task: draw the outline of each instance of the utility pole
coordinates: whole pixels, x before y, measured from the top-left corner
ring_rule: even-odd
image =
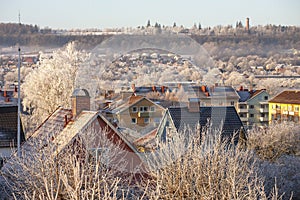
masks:
[[[21,127],[20,118],[21,117],[20,114],[20,74],[21,58],[21,51],[20,44],[19,42],[18,49],[18,110],[17,127],[18,125],[17,130],[17,154],[19,158],[21,155],[20,145],[21,141],[21,135],[20,131]],[[19,14],[19,26],[21,26],[20,15],[20,11]]]

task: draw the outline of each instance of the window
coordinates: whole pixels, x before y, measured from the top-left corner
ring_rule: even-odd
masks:
[[[276,105],[276,109],[280,109],[282,107],[280,105]]]
[[[240,113],[240,117],[244,118],[248,116],[244,113]]]
[[[254,114],[250,114],[250,117],[253,118],[254,116]]]
[[[294,107],[295,112],[299,112],[299,107],[297,106]]]
[[[137,112],[138,110],[136,106],[132,107],[132,112]]]
[[[264,100],[268,100],[268,96],[264,96]]]
[[[150,109],[146,106],[140,106],[139,109],[140,112],[148,112],[148,109]]]
[[[137,123],[137,119],[135,118],[131,118],[131,122],[132,124],[136,124]]]
[[[276,105],[272,105],[272,109],[276,109]]]
[[[271,120],[276,120],[276,117],[273,113],[271,116]]]
[[[155,107],[153,106],[151,106],[150,109],[151,112],[155,112]]]
[[[234,105],[234,101],[231,101],[231,105],[233,106]]]
[[[149,118],[144,118],[144,123],[147,124],[151,121],[150,120]]]
[[[265,117],[265,114],[263,113],[262,112],[261,117]]]
[[[292,106],[288,106],[288,111],[292,111]]]
[[[254,109],[254,105],[250,105],[250,109]]]

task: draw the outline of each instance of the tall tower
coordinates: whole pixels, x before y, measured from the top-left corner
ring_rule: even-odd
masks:
[[[246,31],[249,32],[250,28],[249,24],[249,20],[250,20],[247,16],[246,21]]]

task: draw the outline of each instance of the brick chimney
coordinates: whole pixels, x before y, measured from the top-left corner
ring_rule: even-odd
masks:
[[[200,110],[200,99],[198,98],[189,98],[188,101],[188,108],[189,112],[199,112]]]
[[[165,93],[165,86],[161,86],[161,92],[162,94]]]
[[[84,110],[90,110],[90,97],[88,91],[85,89],[75,89],[71,97],[71,101],[72,111],[73,118],[74,118]]]
[[[131,87],[134,93],[135,91],[136,93],[136,89],[135,84],[132,84]]]

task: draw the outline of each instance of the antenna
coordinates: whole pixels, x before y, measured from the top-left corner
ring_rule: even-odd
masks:
[[[19,24],[21,24],[21,20],[20,17],[21,19],[20,14],[20,9],[19,11],[18,18],[19,20]]]
[[[20,95],[20,74],[21,58],[21,54],[20,56],[21,50],[20,45],[20,41],[19,41],[18,48],[18,107],[17,130],[17,154],[19,158],[21,155],[20,145],[21,141],[20,126]],[[21,24],[20,18],[20,10],[18,15],[19,19],[19,29]],[[21,40],[20,39],[20,34],[19,36],[18,40]],[[20,31],[18,32],[20,33]]]

